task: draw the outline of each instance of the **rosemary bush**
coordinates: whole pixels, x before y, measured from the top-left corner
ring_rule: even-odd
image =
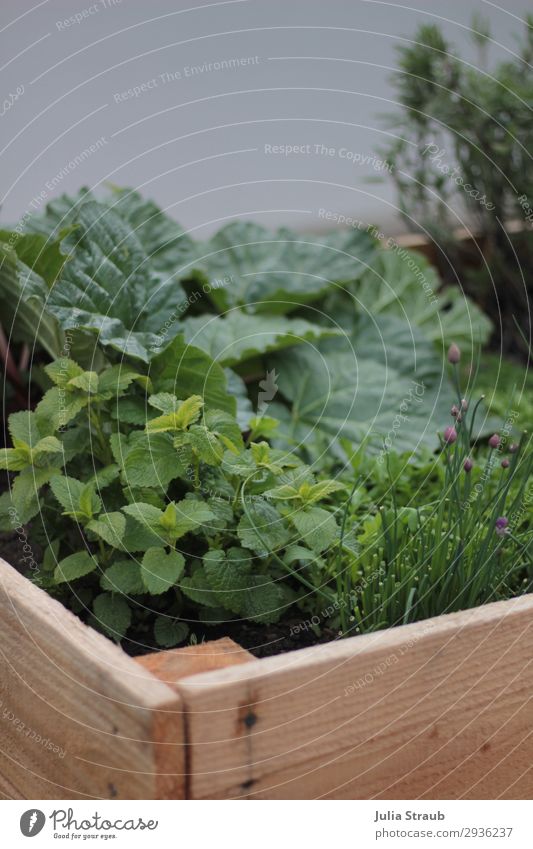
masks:
[[[397,191],[399,208],[410,230],[419,229],[429,233],[439,246],[440,270],[455,283],[459,280],[490,316],[501,322],[504,349],[526,353],[526,344],[514,331],[513,317],[517,317],[525,334],[529,337],[527,303],[531,293],[530,272],[533,262],[533,179],[531,165],[531,108],[533,101],[533,18],[529,16],[517,57],[489,69],[485,52],[490,33],[482,20],[472,22],[472,35],[479,49],[478,68],[460,59],[436,25],[422,25],[415,34],[411,45],[399,47],[399,72],[393,79],[402,112],[390,121],[398,138],[383,152],[392,166],[392,175]],[[470,248],[458,243],[453,234],[465,218],[481,238]],[[522,232],[507,234],[504,223],[513,219],[524,225]]]

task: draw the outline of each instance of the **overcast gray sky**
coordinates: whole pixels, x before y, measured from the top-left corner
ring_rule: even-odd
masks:
[[[473,11],[483,12],[492,22],[491,60],[511,55],[528,0],[506,0],[505,8],[480,0],[411,0],[410,4],[364,0],[239,0],[207,3],[190,0],[73,0],[2,0],[0,11],[2,105],[0,123],[2,222],[15,222],[28,208],[86,184],[94,187],[106,181],[136,187],[154,198],[196,236],[205,235],[230,219],[246,216],[268,225],[283,224],[319,231],[328,224],[318,211],[325,209],[378,223],[389,231],[399,230],[390,180],[377,184],[366,180],[373,175],[388,176],[374,156],[385,139],[383,114],[394,108],[394,91],[389,80],[396,64],[395,45],[411,37],[420,21],[437,21],[465,56],[476,62],[476,52],[467,35]]]

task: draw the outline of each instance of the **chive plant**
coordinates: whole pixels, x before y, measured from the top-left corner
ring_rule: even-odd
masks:
[[[472,457],[472,438],[481,398],[472,406],[462,395],[458,372],[461,351],[453,344],[447,353],[458,398],[450,411],[452,422],[443,429],[439,462],[444,464],[445,473],[442,493],[436,502],[414,508],[398,507],[395,484],[391,475],[390,497],[377,514],[374,528],[357,560],[359,582],[353,609],[353,628],[358,631],[367,631],[427,618],[444,613],[469,608],[530,589],[532,577],[531,531],[526,528],[527,508],[530,498],[526,491],[532,468],[532,458],[526,433],[522,434],[521,441],[507,445],[507,435],[493,434],[489,439],[483,462],[475,463]]]

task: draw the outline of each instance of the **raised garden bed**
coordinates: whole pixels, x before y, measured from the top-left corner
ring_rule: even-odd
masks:
[[[0,560],[1,683],[0,790],[7,798],[127,798],[131,799],[296,798],[364,799],[375,798],[531,798],[533,791],[533,741],[530,725],[533,684],[533,597],[529,595],[475,609],[261,660],[249,659],[242,649],[222,641],[132,659],[4,562]]]
[[[122,216],[90,199],[79,212],[87,241],[67,260],[56,242],[61,271],[52,271],[49,322],[64,346],[49,340],[48,388],[34,411],[15,413],[8,422],[12,443],[4,453],[12,496],[3,495],[4,529],[28,528],[39,566],[34,583],[0,559],[1,682],[0,791],[13,798],[268,798],[530,798],[533,787],[529,705],[533,691],[531,575],[527,571],[528,439],[512,444],[516,414],[491,436],[473,430],[478,401],[462,397],[459,340],[466,350],[488,338],[491,323],[453,287],[443,290],[435,269],[403,247],[431,253],[433,245],[407,235],[383,251],[366,234],[345,232],[326,246],[289,233],[232,224],[210,245],[187,244],[196,272],[183,276],[183,293],[199,313],[159,328],[159,318],[143,332],[125,326],[124,338],[97,336],[98,363],[80,365],[71,358],[72,298],[53,302],[87,273],[98,279],[99,269],[90,268],[93,247],[109,246],[102,216],[134,247],[122,286],[154,255],[153,232],[144,227],[163,215],[132,192],[124,192]],[[320,257],[329,278],[332,257],[347,259],[330,274],[353,284],[363,310],[339,336],[301,317],[248,313],[216,282],[226,279],[218,265],[205,266],[197,257],[219,255],[217,239],[223,238],[239,286],[268,268],[272,240],[285,247],[299,288],[286,298],[307,297],[308,271]],[[325,315],[350,317],[352,302],[343,287],[332,286],[321,294]],[[213,339],[207,331],[214,319],[189,299],[200,283],[221,312]],[[302,373],[327,397],[315,418],[316,397],[300,398]],[[143,213],[146,256],[131,227],[132,206]],[[20,282],[19,258],[9,252],[5,287]],[[245,648],[275,642],[278,656],[256,659]],[[178,225],[164,218],[165,244],[182,243]],[[366,437],[387,434],[381,453],[365,454]],[[296,435],[305,460],[293,452],[293,412],[304,409]],[[373,406],[374,384],[384,378],[385,411]],[[304,343],[317,347],[326,372],[320,377]],[[100,320],[88,314],[78,342],[87,341]],[[351,375],[352,384],[330,390],[330,375]],[[464,363],[468,395],[475,357],[466,354]],[[144,271],[137,308],[147,321]],[[402,316],[388,297],[398,279]],[[3,552],[17,566],[21,540],[17,529],[16,547]],[[380,332],[370,332],[365,310],[376,312]],[[360,346],[362,368],[354,371],[352,343]],[[134,362],[121,372],[115,347]],[[23,236],[18,251],[45,244]],[[410,462],[422,439],[427,442],[419,464]],[[347,421],[349,437],[329,452]],[[397,411],[407,412],[408,427],[396,427]],[[363,381],[367,403],[352,404]],[[184,264],[172,254],[165,271]],[[315,444],[307,438],[329,422]],[[367,256],[366,272],[352,269]],[[153,651],[188,642],[187,648]],[[204,634],[223,638],[202,644]],[[255,246],[252,260],[242,244]],[[416,324],[416,358],[411,349]]]

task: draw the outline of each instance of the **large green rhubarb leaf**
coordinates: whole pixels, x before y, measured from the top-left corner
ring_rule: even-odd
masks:
[[[289,406],[276,401],[269,406],[269,414],[281,419],[280,432],[288,446],[306,448],[312,461],[319,464],[323,455],[343,437],[358,444],[365,438],[369,438],[369,449],[380,450],[384,443],[398,451],[416,450],[421,445],[438,446],[437,429],[442,430],[450,421],[450,408],[455,398],[448,381],[444,362],[436,353],[433,346],[420,331],[394,316],[384,316],[372,321],[368,318],[360,320],[352,334],[341,339],[320,342],[316,351],[301,347],[273,356],[272,363],[277,370],[279,391]]]
[[[0,298],[2,305],[2,323],[6,331],[17,339],[33,346],[37,340],[52,357],[59,356],[63,343],[63,336],[57,320],[43,309],[49,291],[46,281],[21,260],[15,248],[11,246],[8,233],[0,233]],[[57,253],[53,259],[49,253],[43,261],[51,274]],[[41,239],[41,236],[21,237],[19,247],[28,247],[27,239]]]
[[[322,338],[334,335],[339,332],[301,319],[293,319],[282,316],[248,315],[237,309],[223,316],[208,315],[186,319],[184,323],[185,340],[209,353],[213,359],[225,366],[233,366],[258,355],[296,345],[303,342],[314,343]]]
[[[361,314],[367,311],[372,315],[393,315],[408,321],[423,331],[426,337],[437,344],[439,348],[448,347],[451,342],[457,342],[467,350],[474,349],[487,342],[492,328],[491,322],[483,313],[457,286],[442,288],[442,282],[436,270],[422,255],[404,250],[380,250],[352,289],[357,312]],[[350,295],[339,295],[343,303],[334,310],[334,315],[346,314],[346,300]]]
[[[226,226],[207,242],[200,243],[197,248],[197,258],[190,266],[209,283],[209,296],[218,309],[223,310],[244,304],[249,312],[285,314],[297,306],[315,300],[337,284],[357,279],[374,251],[374,243],[369,235],[358,230],[338,231],[322,236],[300,235],[285,229],[272,232],[252,222],[235,222]]]
[[[79,208],[76,218],[76,230],[66,239],[67,247],[74,253],[52,288],[46,305],[64,329],[75,328],[98,334],[98,342],[131,356],[148,362],[158,348],[163,332],[168,339],[179,333],[179,322],[175,319],[184,295],[177,282],[163,280],[151,270],[143,247],[128,225],[110,209],[95,202],[87,202]]]
[[[101,201],[101,205],[109,208],[124,221],[135,234],[149,259],[152,268],[164,274],[174,275],[179,272],[184,263],[188,262],[194,251],[194,241],[186,235],[180,225],[164,212],[154,202],[145,199],[133,189],[112,186],[108,195]],[[47,204],[45,213],[31,218],[27,225],[31,232],[57,237],[62,228],[75,222],[80,207],[89,201],[98,200],[89,189],[84,187],[74,196],[64,194]]]
[[[194,242],[183,230],[180,225],[164,212],[153,201],[144,199],[138,192],[131,189],[123,189],[115,188],[108,201],[114,211],[130,225],[143,247],[153,268],[166,275],[179,274],[184,264],[188,263],[194,251]]]

